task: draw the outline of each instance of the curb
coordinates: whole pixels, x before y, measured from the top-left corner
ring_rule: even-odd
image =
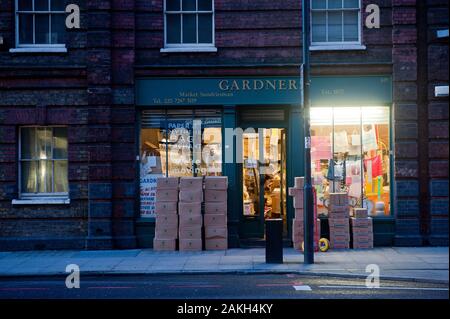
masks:
[[[170,275],[217,275],[236,274],[249,275],[272,274],[292,274],[308,276],[321,277],[319,276],[328,277],[346,278],[357,279],[366,279],[367,275],[347,273],[349,274],[326,272],[313,272],[289,270],[277,270],[273,271],[261,269],[263,270],[224,270],[206,271],[202,270],[172,271],[144,272],[134,271],[136,272],[116,271],[89,271],[81,272],[81,275],[89,277],[98,276],[147,276]],[[450,284],[448,279],[430,279],[402,276],[385,276],[381,275],[380,280],[409,281],[423,283]],[[62,272],[57,272],[53,273],[33,274],[0,274],[0,279],[21,278],[25,278],[36,277],[40,278],[55,277],[66,277],[68,273]]]

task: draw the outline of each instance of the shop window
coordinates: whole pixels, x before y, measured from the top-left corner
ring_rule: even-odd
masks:
[[[65,28],[65,19],[66,17],[65,8],[67,0],[16,0],[16,47],[21,48],[31,47],[34,48],[38,47],[43,48],[64,48],[65,38],[66,33]]]
[[[389,107],[313,107],[311,111],[311,124],[312,146],[311,150],[313,181],[318,195],[319,213],[327,215],[329,192],[348,192],[351,207],[367,207],[371,215],[390,215],[390,144]]]
[[[221,111],[214,109],[195,110],[189,109],[177,109],[173,110],[159,110],[143,111],[142,116],[142,126],[140,140],[140,164],[141,206],[141,217],[154,217],[154,211],[156,179],[162,176],[180,177],[185,176],[220,176],[222,172],[222,134]]]
[[[360,44],[361,40],[360,31],[361,33],[360,20],[360,0],[311,0],[311,23],[312,45],[329,45],[346,43],[344,44]]]
[[[193,48],[199,50],[214,47],[214,0],[165,0],[165,48],[186,49]]]
[[[63,127],[22,127],[20,130],[20,192],[22,198],[35,197],[56,197],[60,196],[64,197],[68,197],[68,161],[67,150],[68,146],[67,135],[67,128]]]

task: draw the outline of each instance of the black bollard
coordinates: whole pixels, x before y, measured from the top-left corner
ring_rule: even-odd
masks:
[[[266,263],[283,263],[283,240],[282,236],[283,230],[283,219],[267,219],[266,222]]]

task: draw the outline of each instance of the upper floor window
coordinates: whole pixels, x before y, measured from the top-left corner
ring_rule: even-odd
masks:
[[[191,49],[200,51],[214,48],[214,0],[165,0],[165,49],[178,49],[181,51],[188,51]]]
[[[311,21],[312,45],[340,45],[344,44],[357,45],[361,43],[361,22],[360,0],[311,0]]]
[[[68,152],[67,127],[22,127],[20,130],[20,167],[19,171],[20,177],[19,181],[21,198],[38,197],[53,197],[57,196],[68,197]]]
[[[43,48],[48,47],[64,47],[65,39],[65,22],[66,14],[65,12],[66,0],[15,0],[16,10],[16,48],[39,47]]]

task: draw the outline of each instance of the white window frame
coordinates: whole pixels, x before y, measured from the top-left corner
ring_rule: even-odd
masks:
[[[34,201],[37,203],[49,203],[51,204],[70,203],[69,196],[69,192],[51,192],[23,193],[21,188],[22,180],[22,167],[21,163],[23,162],[21,151],[22,151],[22,129],[27,128],[37,128],[41,127],[46,128],[51,128],[53,131],[53,128],[60,127],[67,128],[67,126],[57,125],[47,126],[32,125],[28,126],[20,126],[19,129],[18,161],[19,166],[18,169],[18,186],[19,200],[13,200],[13,204],[34,203],[30,201]],[[53,149],[54,147],[52,138],[51,153],[52,151],[51,161],[54,162],[53,155]],[[54,165],[52,165],[53,170],[52,175],[52,188],[54,185]],[[33,159],[28,160],[29,161],[37,161]],[[68,157],[65,161],[69,162]],[[34,146],[36,148],[36,142]]]
[[[182,0],[180,0],[180,11],[168,11],[166,8],[166,4],[167,0],[163,0],[164,10],[164,47],[159,51],[162,52],[217,52],[217,48],[215,46],[215,5],[214,0],[212,0],[212,11],[199,11],[198,8],[194,11],[183,11],[181,5],[182,7]],[[167,14],[181,14],[181,43],[183,40],[183,14],[196,14],[197,20],[197,42],[198,40],[198,13],[208,13],[212,14],[212,43],[191,43],[169,44],[167,41]],[[196,6],[198,3],[196,0]]]
[[[312,9],[312,2],[315,0],[310,0],[311,11],[310,26],[310,38],[311,40],[310,49],[314,51],[315,50],[363,50],[367,48],[362,44],[362,21],[361,4],[361,0],[358,1],[358,9],[351,8],[347,8],[325,9]],[[351,12],[358,11],[358,41],[345,41],[342,37],[342,39],[342,41],[327,42],[313,42],[313,25],[312,12],[331,12],[336,11],[342,12],[342,16],[345,10]],[[327,19],[326,24],[326,38],[328,38],[328,15],[326,15]],[[342,33],[343,38],[344,33]],[[343,22],[343,16],[342,19]]]
[[[66,11],[55,11],[51,10],[51,0],[48,0],[48,8],[50,8],[46,11],[38,11],[34,10],[35,0],[32,0],[32,11],[19,11],[19,0],[15,0],[15,48],[8,50],[12,53],[31,52],[67,52],[66,45],[61,43],[57,44],[21,44],[19,40],[19,15],[24,13],[33,14],[49,14],[49,32],[51,29],[51,14],[66,14]],[[33,15],[33,42],[35,42],[35,20]]]

